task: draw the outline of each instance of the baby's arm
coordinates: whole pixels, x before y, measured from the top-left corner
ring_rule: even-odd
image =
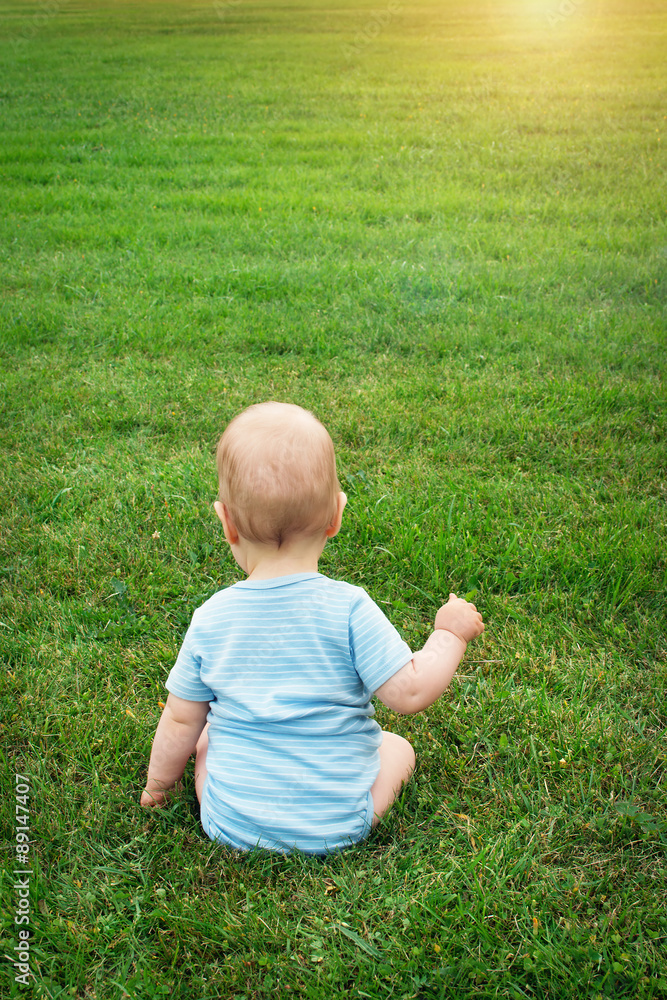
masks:
[[[435,628],[422,650],[416,653],[411,660],[374,693],[389,708],[402,714],[414,714],[428,707],[441,696],[448,686],[465,652],[468,641],[480,635],[484,628],[481,615],[471,603],[450,594],[448,603],[439,609],[435,622]]]
[[[182,776],[188,759],[195,749],[198,740],[205,725],[209,707],[209,702],[193,702],[176,697],[170,693],[158,725],[153,742],[146,786],[141,797],[141,805],[147,807],[160,806],[166,801],[167,793]]]

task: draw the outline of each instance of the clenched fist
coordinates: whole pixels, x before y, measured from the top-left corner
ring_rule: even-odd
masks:
[[[443,629],[451,632],[466,643],[480,635],[485,630],[481,614],[477,610],[475,605],[450,593],[448,602],[439,609],[435,621],[435,629]]]

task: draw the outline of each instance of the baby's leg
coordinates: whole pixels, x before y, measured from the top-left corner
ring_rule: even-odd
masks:
[[[196,747],[195,774],[195,786],[198,800],[201,804],[204,783],[207,777],[206,758],[208,747],[208,736],[209,724],[207,724],[202,732]]]
[[[379,749],[381,764],[379,773],[371,789],[374,806],[374,812],[373,827],[377,825],[386,811],[398,796],[404,783],[409,779],[414,770],[416,762],[414,750],[409,742],[397,734],[389,732],[383,732],[383,741]]]

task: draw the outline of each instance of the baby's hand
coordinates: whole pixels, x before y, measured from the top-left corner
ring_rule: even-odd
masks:
[[[467,643],[481,634],[485,630],[481,615],[473,604],[450,593],[448,603],[442,606],[437,613],[435,621],[435,628],[450,631],[463,641]]]

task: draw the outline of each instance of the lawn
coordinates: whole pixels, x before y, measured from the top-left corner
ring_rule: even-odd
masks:
[[[97,0],[0,1],[0,384],[0,632],[5,866],[2,876],[3,996],[232,1000],[300,996],[405,1000],[667,998],[667,615],[665,409],[667,250],[667,12],[658,0],[463,0],[265,4],[253,0],[104,2]],[[331,430],[348,504],[341,532],[325,551],[321,571],[364,586],[416,650],[450,590],[475,600],[487,623],[447,694],[420,716],[398,717],[377,704],[379,723],[412,739],[419,767],[399,802],[367,842],[327,859],[232,853],[207,841],[199,825],[191,767],[174,805],[148,816],[138,805],[167,676],[192,613],[214,591],[240,578],[215,517],[215,444],[228,419],[247,405],[271,397],[309,407]]]

